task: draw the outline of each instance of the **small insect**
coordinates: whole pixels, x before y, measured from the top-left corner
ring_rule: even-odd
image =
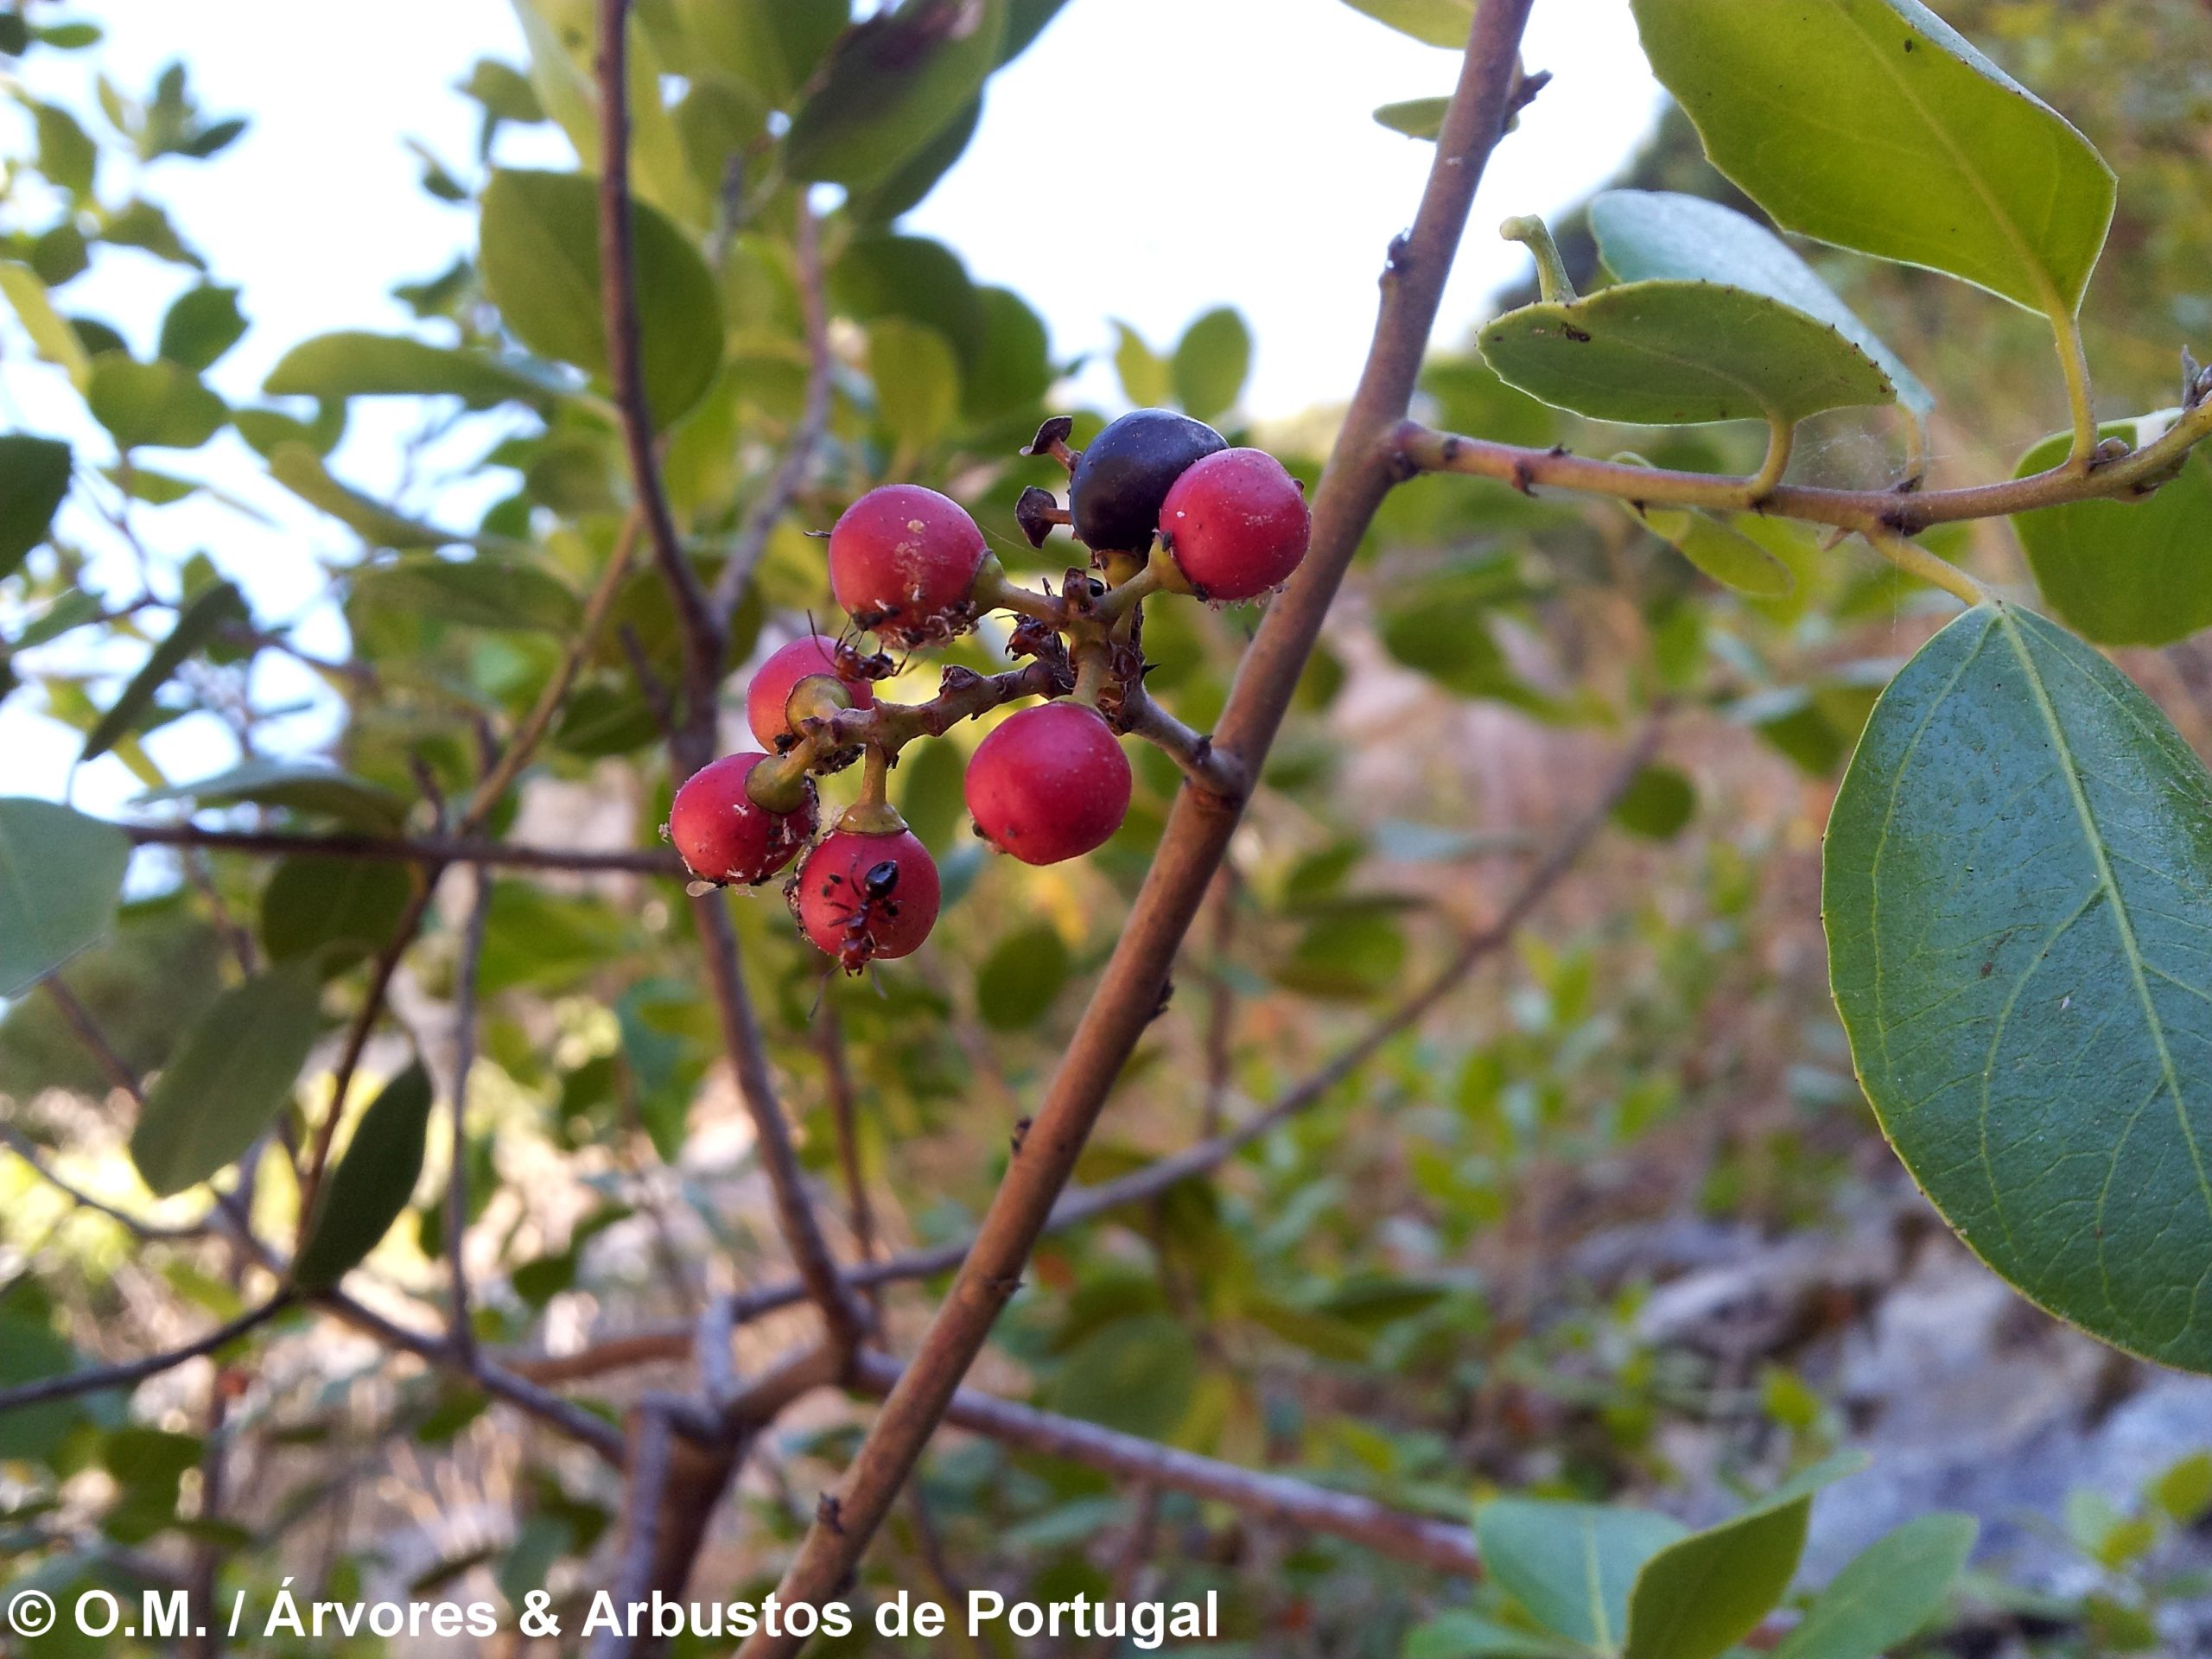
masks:
[[[857,903],[837,891],[848,886],[846,876],[835,872],[825,876],[821,892],[823,899],[843,902],[844,912],[840,923],[842,943],[837,954],[838,963],[848,974],[859,975],[877,950],[874,930],[881,923],[895,920],[899,912],[899,901],[894,897],[901,873],[897,861],[887,859],[870,866],[859,878]]]

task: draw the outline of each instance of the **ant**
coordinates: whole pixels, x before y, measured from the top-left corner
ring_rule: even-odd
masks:
[[[858,879],[859,903],[849,904],[841,926],[842,942],[837,954],[838,964],[849,975],[859,975],[872,958],[877,947],[874,931],[879,922],[896,920],[900,904],[894,895],[901,873],[896,860],[885,859],[869,867]],[[833,872],[824,878],[823,898],[833,897],[835,888],[845,885],[846,877]]]

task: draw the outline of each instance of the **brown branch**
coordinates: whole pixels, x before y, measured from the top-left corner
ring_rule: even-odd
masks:
[[[1360,1036],[1246,1121],[1116,1179],[1063,1192],[1041,1230],[1050,1235],[1067,1230],[1118,1209],[1151,1201],[1183,1182],[1210,1173],[1282,1124],[1326,1098],[1398,1035],[1411,1028],[1485,961],[1503,950],[1593,842],[1641,771],[1652,761],[1663,730],[1663,717],[1656,714],[1613,768],[1605,784],[1491,921],[1465,935],[1452,955],[1414,994],[1375,1020]],[[627,1332],[566,1357],[508,1360],[512,1368],[548,1384],[582,1380],[645,1363],[679,1361],[687,1352],[688,1332],[678,1326]],[[970,1237],[847,1269],[845,1283],[863,1293],[892,1283],[932,1277],[958,1268],[974,1246]],[[724,1346],[730,1329],[806,1300],[807,1291],[798,1281],[784,1281],[718,1299]]]
[[[42,1179],[79,1206],[108,1217],[143,1241],[178,1240],[203,1237],[208,1230],[205,1223],[171,1225],[148,1222],[98,1199],[60,1176],[51,1166],[36,1144],[11,1125],[0,1123],[0,1139]]]
[[[684,869],[674,852],[649,850],[585,851],[507,843],[475,837],[451,836],[390,837],[356,834],[326,835],[214,830],[183,824],[114,824],[136,844],[205,848],[213,851],[273,857],[313,857],[437,866],[457,864],[576,873],[681,876]]]
[[[1471,1529],[1281,1475],[1247,1469],[963,1388],[955,1391],[947,1402],[944,1421],[1023,1451],[1063,1459],[1163,1489],[1224,1503],[1244,1515],[1298,1530],[1343,1538],[1396,1560],[1447,1573],[1473,1576],[1481,1569]],[[871,1351],[855,1360],[855,1382],[874,1394],[890,1395],[906,1375],[896,1360]]]
[[[861,1558],[1013,1291],[1115,1082],[1158,1007],[1168,972],[1240,817],[1241,801],[1188,787],[1180,795],[1143,888],[1056,1075],[951,1290],[839,1484],[836,1526],[814,1524],[779,1586],[785,1599],[817,1601],[832,1593]],[[1376,509],[1402,469],[1390,438],[1406,416],[1454,251],[1464,233],[1477,184],[1504,126],[1530,0],[1485,0],[1474,21],[1459,81],[1439,136],[1434,164],[1412,231],[1393,245],[1374,342],[1314,503],[1312,544],[1300,570],[1274,603],[1241,666],[1215,740],[1254,779],[1282,720],[1333,597]],[[767,1659],[796,1651],[797,1640],[760,1636],[744,1643],[742,1659]]]
[[[803,186],[794,191],[794,250],[803,322],[809,354],[809,371],[802,416],[791,432],[776,472],[747,515],[712,594],[711,610],[725,636],[773,530],[797,494],[826,433],[833,405],[834,365],[830,340],[817,224]]]
[[[2212,436],[2212,399],[2189,410],[2159,440],[2139,450],[2081,473],[2069,463],[2029,477],[1940,491],[1849,490],[1783,485],[1759,498],[1757,511],[1859,532],[1910,537],[1935,524],[1999,517],[2083,500],[2139,499],[2154,490],[2195,445]],[[1438,432],[1408,420],[1391,435],[1391,447],[1402,473],[1447,472],[1490,478],[1526,491],[1542,486],[1611,497],[1636,506],[1658,505],[1743,511],[1750,480],[1737,477],[1646,467]]]
[[[141,1382],[214,1351],[259,1328],[292,1305],[293,1294],[289,1289],[184,1346],[136,1361],[60,1374],[0,1391],[0,1414],[44,1402],[133,1386]]]
[[[135,1071],[110,1043],[93,1015],[67,986],[57,971],[41,982],[69,1027],[113,1084],[143,1106],[143,1101],[141,1081]]]
[[[724,641],[709,598],[678,537],[658,464],[654,423],[643,372],[642,327],[637,296],[633,216],[629,182],[629,118],[626,59],[629,0],[598,0],[598,67],[601,130],[599,231],[606,354],[611,390],[620,416],[635,494],[658,565],[671,590],[685,640],[690,721],[711,724]]]

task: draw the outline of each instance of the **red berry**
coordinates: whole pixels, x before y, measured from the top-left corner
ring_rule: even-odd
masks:
[[[1060,701],[1023,709],[994,729],[977,747],[965,777],[965,798],[980,834],[996,849],[1031,865],[1046,865],[1081,855],[1103,844],[1118,830],[1128,809],[1132,788],[1131,766],[1105,721],[1094,709]]]
[[[856,709],[871,708],[875,700],[872,684],[865,679],[847,678],[838,674],[837,641],[827,635],[810,634],[791,641],[771,655],[753,677],[747,694],[747,712],[751,731],[765,749],[773,753],[792,730],[786,710],[792,692],[800,680],[818,675],[839,678]]]
[[[936,864],[923,843],[906,830],[876,835],[839,828],[819,842],[802,861],[787,891],[795,915],[809,939],[851,973],[858,973],[872,960],[901,958],[918,948],[931,930],[940,906],[940,881]]]
[[[958,633],[973,621],[972,588],[988,554],[983,536],[973,519],[958,504],[936,492],[913,485],[889,485],[872,490],[848,508],[831,531],[828,558],[832,590],[839,605],[860,625],[904,647],[927,645]]]
[[[718,885],[762,883],[790,862],[813,834],[818,823],[812,783],[807,780],[802,806],[788,813],[773,812],[752,799],[747,790],[747,777],[766,755],[747,752],[725,756],[695,772],[676,792],[668,824],[668,836],[694,876]]]
[[[1247,600],[1279,585],[1294,572],[1306,551],[1310,525],[1309,512],[1300,485],[1272,455],[1255,448],[1230,448],[1200,459],[1182,474],[1167,493],[1160,514],[1160,531],[1169,540],[1176,565],[1200,597],[1223,601]]]

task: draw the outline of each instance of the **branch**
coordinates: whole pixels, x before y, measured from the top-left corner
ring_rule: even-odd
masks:
[[[876,1258],[877,1230],[859,1142],[857,1101],[846,1054],[842,1018],[834,995],[824,995],[817,1020],[817,1046],[823,1065],[855,1254],[863,1267]]]
[[[185,824],[114,824],[136,844],[204,848],[210,850],[272,857],[300,856],[438,866],[454,864],[593,874],[608,873],[679,877],[684,871],[680,859],[673,852],[645,850],[588,851],[522,845],[463,836],[386,837],[357,834],[315,835],[213,830]]]
[[[654,424],[643,376],[641,323],[637,298],[633,221],[629,181],[629,124],[626,59],[628,0],[598,0],[598,62],[601,118],[600,246],[606,352],[610,384],[620,418],[636,496],[658,564],[671,590],[684,635],[690,720],[710,726],[724,641],[709,597],[680,541],[667,499],[655,449]]]
[[[1445,1573],[1472,1577],[1481,1569],[1471,1529],[1287,1477],[1250,1470],[963,1388],[950,1397],[943,1419],[959,1427],[1030,1452],[1061,1459],[1159,1487],[1227,1504],[1243,1514],[1282,1526],[1346,1539],[1392,1558]],[[906,1376],[896,1360],[871,1351],[855,1360],[855,1382],[879,1395],[890,1395]]]
[[[202,1236],[208,1231],[205,1223],[173,1225],[148,1222],[98,1199],[60,1176],[47,1163],[38,1146],[11,1125],[0,1123],[0,1138],[42,1179],[80,1206],[108,1217],[143,1241],[180,1240]]]
[[[143,1102],[141,1080],[114,1048],[91,1013],[67,987],[56,971],[41,982],[76,1036],[114,1084],[143,1107]]]
[[[1502,950],[1589,848],[1658,747],[1663,720],[1656,715],[1616,765],[1606,783],[1492,920],[1464,936],[1451,958],[1414,995],[1374,1022],[1346,1047],[1243,1122],[1116,1179],[1066,1192],[1058,1200],[1042,1230],[1046,1235],[1066,1231],[1111,1211],[1158,1198],[1176,1185],[1217,1168],[1278,1127],[1327,1097],[1395,1037],[1414,1027],[1488,958]],[[647,1363],[682,1360],[690,1337],[683,1326],[671,1326],[618,1335],[569,1356],[508,1359],[511,1368],[546,1384],[582,1380]],[[849,1268],[843,1276],[848,1286],[863,1293],[892,1283],[933,1277],[959,1268],[975,1245],[972,1236]],[[784,1281],[720,1298],[709,1312],[726,1350],[730,1329],[806,1300],[806,1288],[797,1281]]]
[[[292,1305],[293,1294],[289,1289],[183,1347],[132,1362],[60,1374],[0,1391],[0,1414],[48,1402],[129,1387],[219,1349],[262,1326]]]
[[[772,531],[797,493],[826,432],[833,405],[834,365],[830,340],[817,224],[803,184],[794,190],[794,249],[798,270],[798,287],[810,360],[804,404],[799,422],[792,430],[777,471],[747,516],[712,594],[712,612],[725,636]]]
[[[1933,492],[1864,491],[1782,485],[1758,501],[1758,512],[1860,532],[1912,537],[1935,524],[1999,517],[2088,499],[2137,499],[2155,491],[2198,443],[2212,437],[2212,397],[2192,406],[2158,441],[2082,472],[2071,462],[2025,478]],[[1390,448],[1403,477],[1423,472],[1452,472],[1493,479],[1527,491],[1541,486],[1611,497],[1635,506],[1660,505],[1741,511],[1749,480],[1730,476],[1669,470],[1594,460],[1557,449],[1540,450],[1443,433],[1406,420],[1389,435]]]
[[[1173,962],[1238,821],[1240,803],[1188,787],[1180,795],[1143,888],[1071,1045],[951,1290],[840,1484],[834,1528],[817,1519],[781,1582],[784,1599],[818,1602],[831,1594],[859,1560],[1014,1289],[1112,1086],[1156,1009]],[[1533,0],[1485,0],[1474,22],[1460,79],[1438,139],[1434,165],[1412,232],[1394,245],[1371,352],[1315,499],[1309,555],[1286,592],[1275,600],[1240,668],[1215,741],[1256,778],[1337,590],[1376,510],[1400,472],[1390,437],[1407,412],[1450,266],[1486,161],[1502,134],[1517,76],[1517,48]],[[796,1651],[797,1639],[760,1637],[744,1643],[742,1659],[766,1659]]]

